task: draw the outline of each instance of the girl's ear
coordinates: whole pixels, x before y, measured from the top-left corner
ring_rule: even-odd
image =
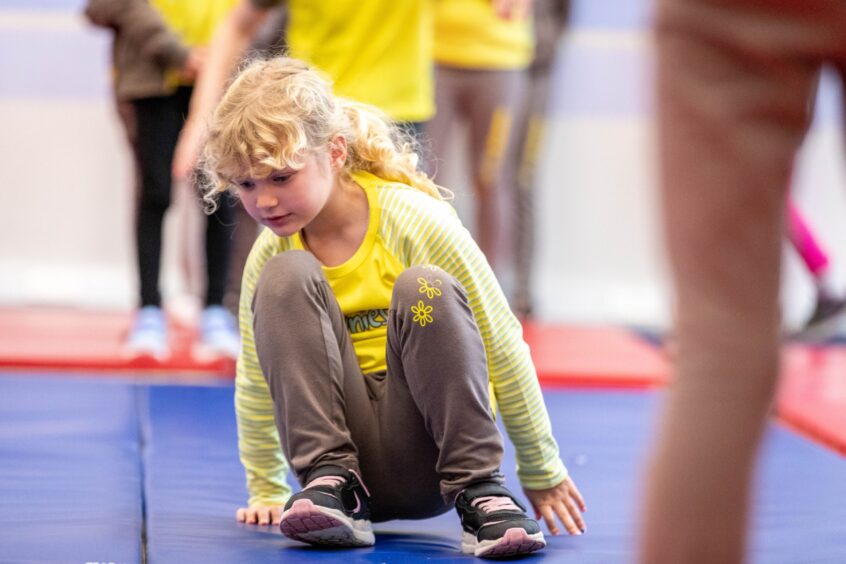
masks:
[[[346,138],[342,135],[338,134],[329,141],[329,154],[330,164],[333,169],[340,170],[343,168],[346,163],[348,152],[348,148]]]

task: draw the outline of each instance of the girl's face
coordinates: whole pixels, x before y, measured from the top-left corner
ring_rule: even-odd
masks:
[[[346,156],[346,146],[344,142],[340,149],[334,144],[330,144],[329,149],[309,153],[302,168],[298,170],[276,170],[264,178],[238,178],[235,183],[240,198],[249,215],[261,224],[270,228],[277,236],[284,237],[290,236],[306,227],[320,214],[333,191],[338,175],[339,168],[343,166]]]

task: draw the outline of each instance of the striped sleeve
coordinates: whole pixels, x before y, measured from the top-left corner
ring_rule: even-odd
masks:
[[[490,380],[493,384],[495,399],[508,435],[516,450],[518,476],[523,487],[530,489],[543,489],[556,486],[566,478],[567,471],[560,457],[529,350],[522,336],[522,327],[508,306],[507,301],[484,255],[449,205],[410,189],[384,189],[380,191],[383,206],[382,233],[387,245],[404,265],[434,264],[454,276],[465,289],[486,349]]]
[[[248,504],[273,505],[283,505],[291,495],[291,488],[286,479],[288,464],[282,452],[277,429],[275,425],[273,403],[257,357],[253,328],[252,302],[259,276],[264,265],[270,258],[281,251],[280,242],[269,230],[264,230],[253,247],[244,269],[239,309],[239,323],[242,342],[242,349],[237,362],[235,385],[235,403],[240,459],[245,469],[249,496]]]

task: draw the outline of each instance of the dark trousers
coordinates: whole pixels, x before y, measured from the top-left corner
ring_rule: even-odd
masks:
[[[262,270],[253,304],[256,349],[272,398],[282,448],[300,483],[305,485],[315,468],[333,464],[359,472],[372,496],[372,520],[427,518],[449,510],[456,495],[471,483],[482,481],[503,482],[500,467],[504,443],[490,411],[487,367],[484,347],[464,290],[455,279],[437,267],[412,267],[399,276],[395,284],[387,322],[387,373],[362,374],[343,315],[316,258],[304,251],[289,251],[272,258]]]
[[[137,151],[141,177],[141,188],[136,227],[136,242],[140,289],[141,306],[161,304],[159,283],[163,222],[166,211],[170,205],[172,181],[171,168],[174,150],[188,110],[192,89],[188,87],[181,87],[173,95],[134,100],[137,129]],[[224,195],[216,212],[207,218],[205,234],[205,249],[207,284],[205,301],[206,305],[222,304],[226,287],[230,246],[233,224],[231,204]]]

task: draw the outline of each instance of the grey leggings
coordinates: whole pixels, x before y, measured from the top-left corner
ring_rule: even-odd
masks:
[[[269,260],[262,271],[253,303],[255,339],[259,360],[272,397],[282,448],[301,484],[307,483],[311,473],[320,466],[337,465],[359,472],[372,496],[372,520],[427,518],[448,511],[456,495],[471,483],[482,481],[501,482],[502,438],[491,415],[485,350],[464,290],[456,280],[441,269],[425,266],[410,267],[395,282],[387,324],[387,373],[362,374],[343,315],[316,258],[306,251],[288,251]],[[440,294],[420,288],[436,288]]]

